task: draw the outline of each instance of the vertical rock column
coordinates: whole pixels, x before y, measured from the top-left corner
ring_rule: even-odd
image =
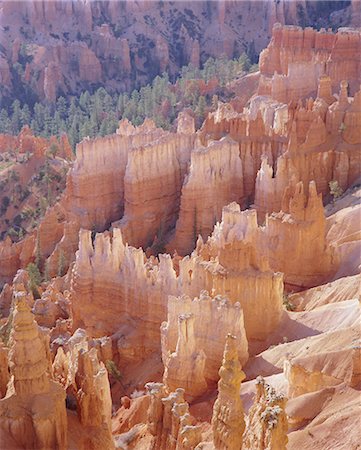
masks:
[[[201,432],[200,427],[193,425],[194,419],[189,413],[189,405],[184,399],[184,389],[178,388],[169,394],[164,385],[160,383],[147,383],[146,387],[151,398],[148,412],[147,423],[149,432],[154,436],[150,449],[153,450],[191,450],[195,448],[201,440]]]
[[[265,383],[263,377],[257,377],[257,390],[255,400],[253,405],[249,412],[247,428],[244,437],[242,450],[251,450],[255,449],[262,450],[286,450],[286,446],[288,441],[287,435],[288,425],[285,409],[286,399],[281,395],[277,395],[274,389]]]
[[[75,377],[76,383],[79,388],[77,393],[78,413],[82,425],[89,427],[88,440],[87,442],[90,448],[98,449],[105,448],[110,450],[114,448],[114,445],[111,432],[111,411],[112,405],[108,375],[103,363],[98,361],[96,347],[88,351],[80,350],[78,357],[78,370]]]
[[[194,318],[193,314],[181,314],[178,318],[178,339],[176,349],[170,356],[168,364],[165,368],[164,381],[167,386],[171,390],[178,386],[182,386],[185,390],[188,399],[193,399],[207,391],[207,385],[204,374],[206,356],[202,348],[198,350],[196,344],[196,340],[194,332]]]
[[[41,334],[28,305],[26,299],[26,292],[15,292],[15,307],[13,319],[13,327],[10,337],[9,366],[12,378],[8,386],[7,397],[0,401],[0,427],[2,436],[8,436],[16,442],[19,447],[40,450],[47,450],[51,448],[62,450],[67,448],[67,425],[65,403],[65,393],[59,384],[51,380],[48,357],[49,350],[46,346],[46,341]]]
[[[245,376],[238,359],[236,340],[234,336],[228,334],[226,340],[224,355],[222,365],[219,371],[220,379],[218,386],[218,396],[213,409],[212,425],[214,445],[216,449],[240,450],[242,447],[242,437],[245,427],[243,408],[240,396],[240,385]]]
[[[4,346],[4,345],[0,339],[0,398],[4,397],[6,393],[7,387],[7,385],[9,381],[8,358],[8,348]]]

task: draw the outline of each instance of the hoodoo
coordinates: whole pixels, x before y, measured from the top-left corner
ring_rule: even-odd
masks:
[[[183,1],[4,1],[0,1],[0,160],[0,448],[46,450],[314,450],[359,448],[359,406],[361,383],[360,282],[361,224],[361,62],[360,1]]]

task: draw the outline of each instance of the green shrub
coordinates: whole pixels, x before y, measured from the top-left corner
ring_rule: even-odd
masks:
[[[342,188],[340,187],[338,181],[336,180],[334,180],[329,182],[330,193],[333,197],[334,202],[337,198],[338,198],[342,196],[343,192]]]
[[[34,296],[34,298],[40,298],[40,294],[38,288],[41,282],[41,275],[40,271],[38,267],[35,263],[29,263],[26,269],[29,275],[30,281],[30,288]]]
[[[115,379],[118,381],[121,381],[122,377],[122,376],[114,361],[112,360],[107,360],[105,364],[109,374]]]

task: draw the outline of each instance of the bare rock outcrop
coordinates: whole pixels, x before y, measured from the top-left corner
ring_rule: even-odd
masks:
[[[188,134],[168,134],[156,141],[140,147],[129,152],[124,179],[124,215],[122,219],[117,225],[121,228],[125,241],[136,247],[141,246],[146,247],[151,245],[156,235],[159,240],[164,240],[166,235],[174,226],[178,214],[182,184],[184,176],[184,166],[187,162],[190,151],[193,146],[194,135]]]
[[[257,227],[256,211],[248,211],[240,212],[240,207],[235,202],[223,209],[221,223],[216,224],[213,233],[206,243],[198,241],[196,252],[179,262],[179,273],[180,289],[188,295],[195,296],[203,289],[213,293],[227,296],[232,303],[239,302],[243,311],[244,323],[248,340],[263,340],[278,324],[282,315],[283,274],[273,272],[270,268],[267,254],[259,254],[255,238]],[[264,311],[268,312],[261,325],[257,318],[265,312]]]
[[[70,312],[70,306],[68,298],[63,295],[56,287],[50,284],[46,290],[42,294],[40,299],[38,299],[34,302],[33,311],[36,320],[39,325],[44,327],[51,328],[55,327],[57,319],[68,319]]]
[[[93,246],[90,231],[81,230],[80,235],[80,243],[76,258],[71,285],[71,292],[72,314],[75,328],[79,327],[86,328],[91,337],[100,337],[117,333],[119,335],[117,347],[123,361],[132,361],[142,359],[148,354],[160,348],[160,324],[166,317],[167,295],[176,292],[176,275],[169,255],[161,255],[159,265],[146,260],[143,250],[124,245],[121,234],[119,229],[114,229],[112,238],[109,233],[97,235]],[[111,308],[112,314],[108,314]],[[88,299],[85,303],[84,298]]]
[[[78,368],[75,375],[75,379],[78,389],[76,396],[77,398],[78,413],[80,421],[84,428],[87,435],[86,445],[93,449],[101,449],[105,447],[108,449],[115,449],[111,431],[111,420],[112,402],[110,393],[110,389],[107,371],[103,363],[98,361],[97,352],[95,348],[88,351],[80,350],[78,356]]]
[[[10,375],[8,365],[8,356],[9,350],[4,344],[1,340],[0,342],[0,399],[4,397],[7,391],[7,386],[10,379]]]
[[[290,288],[298,290],[303,287],[311,287],[332,278],[338,267],[338,262],[331,247],[326,242],[326,222],[322,202],[321,195],[317,193],[314,181],[308,185],[308,196],[304,191],[303,184],[299,183],[294,187],[289,187],[285,192],[282,203],[283,211],[266,216],[265,226],[257,226],[257,214],[255,210],[241,212],[239,206],[235,205],[224,208],[223,220],[220,225],[215,227],[214,235],[205,246],[210,248],[219,246],[225,249],[228,240],[239,247],[249,240],[255,250],[253,254],[254,261],[267,261],[271,270],[283,272],[286,285]],[[310,246],[305,249],[303,243],[311,239],[315,242],[315,246]],[[247,318],[246,311],[244,307],[246,328],[247,330]],[[225,257],[230,258],[224,250]],[[322,258],[322,265],[318,264]]]
[[[238,357],[236,338],[229,334],[227,336],[222,365],[219,371],[220,379],[218,383],[218,396],[213,408],[212,426],[213,434],[213,442],[216,449],[221,449],[238,450],[242,448],[242,437],[245,429],[245,425],[243,407],[240,395],[240,387],[245,375],[242,370]]]
[[[288,440],[287,436],[288,426],[287,416],[285,410],[286,398],[281,395],[277,395],[275,391],[271,386],[267,385],[262,377],[257,377],[257,391],[254,404],[249,412],[246,428],[246,431],[244,435],[242,449],[250,450],[256,448],[262,450],[286,450]]]
[[[282,26],[276,23],[272,31],[272,38],[269,46],[260,53],[260,71],[264,78],[262,82],[266,87],[266,77],[270,79],[269,88],[274,98],[283,102],[288,102],[309,95],[317,90],[318,76],[323,75],[329,75],[332,80],[332,85],[336,86],[344,79],[348,79],[355,90],[360,82],[359,73],[359,62],[353,58],[352,51],[359,52],[361,43],[359,30],[340,28],[336,34],[323,29],[319,31],[309,28],[302,29],[296,26]]]
[[[90,229],[102,230],[113,221],[120,218],[124,209],[124,179],[129,149],[134,146],[141,146],[158,138],[164,134],[163,130],[157,129],[148,122],[141,127],[135,128],[126,121],[121,121],[117,134],[92,140],[83,140],[77,147],[77,158],[73,168],[70,172],[66,192],[68,209],[80,218],[80,226]],[[97,190],[92,189],[96,184]],[[104,151],[106,147],[106,158]]]
[[[224,138],[219,141],[209,143],[207,147],[199,147],[192,151],[189,171],[182,188],[179,217],[176,224],[175,235],[169,246],[176,249],[179,255],[189,254],[193,250],[198,234],[205,239],[211,232],[215,223],[220,220],[223,206],[233,201],[243,204],[243,189],[242,166],[237,143],[228,138]]]
[[[67,449],[67,422],[65,406],[65,393],[60,385],[51,379],[49,356],[50,351],[45,336],[40,331],[26,302],[24,292],[16,292],[15,297],[15,308],[13,318],[13,328],[10,336],[9,359],[10,372],[12,377],[8,387],[6,397],[0,400],[1,420],[0,424],[2,432],[5,436],[9,435],[20,448],[47,449],[52,448]]]
[[[275,242],[275,236],[279,236],[278,242],[269,248],[270,266],[276,270],[282,271],[285,275],[285,284],[298,289],[302,286],[309,287],[319,284],[331,277],[337,267],[337,263],[334,259],[332,249],[326,244],[326,226],[321,195],[317,193],[315,183],[311,181],[308,188],[308,199],[305,195],[302,183],[297,184],[295,189],[286,189],[283,200],[283,211],[277,214],[273,214],[266,219],[266,225],[263,232],[263,242]],[[305,249],[302,244],[307,241],[315,244]],[[314,261],[317,254],[317,263]],[[296,248],[302,248],[302,252]]]
[[[215,384],[218,379],[218,372],[222,359],[224,347],[224,336],[231,333],[237,337],[236,348],[238,357],[244,365],[248,358],[248,345],[243,320],[243,313],[239,303],[232,304],[226,297],[219,296],[211,297],[205,292],[201,292],[200,297],[192,300],[189,296],[174,297],[170,296],[168,300],[168,320],[162,324],[161,330],[162,336],[162,355],[165,368],[164,377],[164,382],[171,391],[176,385],[185,389],[186,396],[191,399],[204,393]]]
[[[168,449],[173,450],[189,450],[194,449],[201,440],[201,431],[199,426],[194,425],[194,420],[189,412],[189,405],[184,399],[184,389],[178,388],[173,392],[168,392],[162,383],[148,383],[146,387],[151,398],[148,413],[148,420],[147,427],[153,438],[151,445],[151,449],[156,450],[164,450]]]

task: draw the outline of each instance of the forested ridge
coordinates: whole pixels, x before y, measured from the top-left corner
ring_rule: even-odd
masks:
[[[114,133],[121,118],[126,118],[136,125],[141,124],[147,116],[152,118],[158,126],[169,129],[180,111],[185,108],[191,108],[199,125],[203,119],[207,109],[217,102],[218,98],[227,100],[229,94],[225,88],[227,83],[248,72],[257,70],[257,65],[251,65],[250,61],[246,54],[242,54],[239,58],[228,60],[224,58],[209,58],[201,69],[196,69],[190,65],[183,67],[175,84],[171,84],[167,73],[155,78],[152,83],[130,93],[110,94],[105,88],[101,87],[94,92],[84,91],[79,97],[73,96],[66,98],[59,96],[55,104],[37,103],[33,105],[23,104],[16,98],[9,107],[0,109],[0,133],[5,133],[17,135],[24,125],[29,125],[35,134],[47,137],[60,135],[67,132],[72,148],[86,136],[93,137]]]

